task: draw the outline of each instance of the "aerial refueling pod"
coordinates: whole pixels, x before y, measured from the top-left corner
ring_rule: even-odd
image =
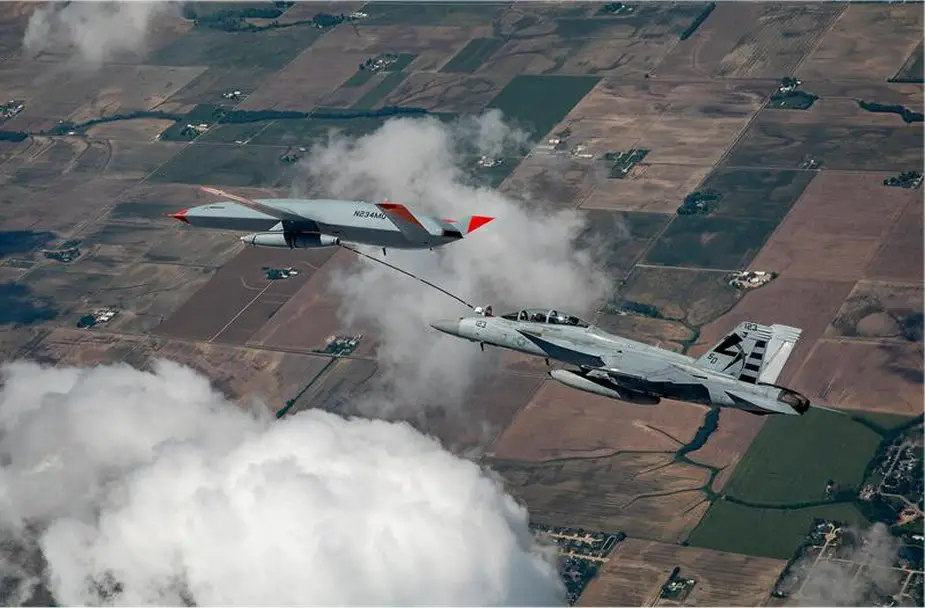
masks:
[[[249,234],[241,237],[241,241],[252,246],[282,248],[318,248],[331,247],[340,245],[340,238],[323,234],[311,233],[266,232]]]
[[[550,377],[572,388],[639,405],[654,405],[660,403],[660,398],[635,391],[629,390],[611,385],[605,381],[588,376],[583,376],[571,371],[559,369],[549,371]]]

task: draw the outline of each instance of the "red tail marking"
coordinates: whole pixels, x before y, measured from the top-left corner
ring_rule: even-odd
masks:
[[[189,224],[189,220],[185,217],[188,212],[188,209],[184,209],[180,211],[175,213],[164,214],[166,217],[170,217],[179,221]]]
[[[412,224],[420,226],[420,224],[411,212],[403,205],[399,203],[383,202],[377,206],[384,211],[393,213]]]
[[[470,219],[468,228],[466,233],[470,233],[485,225],[495,219],[494,217],[486,216],[472,216]]]

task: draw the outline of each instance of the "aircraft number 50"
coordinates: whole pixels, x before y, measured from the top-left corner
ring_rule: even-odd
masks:
[[[709,353],[708,358],[709,362],[714,364],[716,363],[718,359],[716,355],[713,353]]]
[[[485,321],[476,321],[475,325],[479,328],[485,328],[487,324],[486,323]]]

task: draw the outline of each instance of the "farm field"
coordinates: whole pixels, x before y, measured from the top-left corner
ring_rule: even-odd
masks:
[[[160,357],[191,366],[242,408],[256,403],[281,418],[309,410],[407,423],[495,473],[536,523],[624,534],[575,605],[763,605],[776,578],[816,516],[868,526],[855,490],[884,434],[922,411],[923,185],[884,183],[923,166],[922,10],[911,3],[684,2],[598,3],[327,2],[247,3],[270,17],[252,18],[233,5],[202,3],[153,13],[149,21],[94,31],[109,46],[59,45],[35,52],[23,41],[41,25],[30,2],[0,4],[0,81],[7,97],[0,124],[0,353],[52,365],[124,363],[146,370]],[[507,307],[582,305],[581,316],[606,331],[697,358],[743,321],[792,325],[804,330],[778,382],[837,412],[813,409],[801,417],[775,417],[669,401],[646,407],[573,390],[547,376],[561,362],[463,343],[441,361],[424,361],[440,337],[425,327],[411,339],[405,328],[453,308],[395,306],[374,275],[354,273],[357,258],[347,250],[243,247],[237,232],[200,229],[162,216],[218,200],[199,186],[213,185],[247,197],[359,198],[394,201],[447,216],[487,213],[499,219],[474,237],[443,249],[383,258],[467,300]],[[598,301],[564,290],[505,288],[526,275],[566,284],[582,273],[571,260],[607,275]],[[332,288],[362,275],[378,316],[362,317]],[[684,603],[655,598],[674,566],[699,582]],[[815,98],[809,109],[791,109],[776,96],[786,76]],[[730,272],[748,269],[776,273],[771,283],[754,289],[732,287]],[[397,117],[407,121],[386,147],[360,140]],[[77,324],[105,307],[118,313],[89,329]],[[45,23],[49,40],[82,30]],[[358,336],[358,343],[339,352],[332,339]],[[513,247],[531,252],[518,265]],[[511,304],[508,293],[537,302]],[[826,496],[829,480],[843,493]]]
[[[732,271],[747,268],[775,227],[775,222],[763,220],[715,217],[680,216],[675,218],[649,250],[645,260],[649,264],[669,266],[684,266]]]
[[[529,132],[534,140],[544,137],[598,82],[598,77],[522,75],[516,77],[494,97],[487,107],[501,110],[508,121]],[[544,99],[544,104],[537,104],[536,99]]]
[[[619,294],[623,301],[650,305],[656,308],[659,315],[667,319],[682,321],[689,326],[698,327],[717,318],[735,305],[741,296],[740,292],[729,285],[725,273],[702,270],[636,265]]]
[[[771,559],[629,538],[621,543],[602,568],[598,578],[589,585],[578,604],[580,606],[617,605],[651,605],[675,567],[680,567],[680,575],[698,581],[682,605],[761,605],[785,565],[784,561]]]
[[[829,26],[837,20],[844,10],[842,6],[817,4],[795,5],[770,2],[738,3],[724,3],[720,2],[693,36],[676,44],[654,71],[658,77],[745,79],[765,78],[775,80],[792,71],[820,39],[826,40],[825,32]]]
[[[877,343],[825,339],[820,340],[793,382],[794,387],[811,397],[846,410],[860,410],[910,416],[920,412],[923,380],[923,343]]]
[[[803,537],[814,517],[847,518],[847,522],[860,522],[864,519],[851,503],[827,504],[825,488],[830,479],[842,487],[857,488],[862,482],[868,462],[876,450],[884,433],[909,419],[903,416],[861,413],[851,416],[811,409],[806,415],[797,418],[785,417],[768,419],[723,489],[723,498],[713,504],[705,517],[687,539],[692,545],[742,553],[787,559]]]
[[[896,340],[902,342],[922,342],[923,316],[921,310],[921,304],[923,300],[923,285],[915,285],[860,281],[856,285],[827,330],[825,335],[849,338],[864,338]]]

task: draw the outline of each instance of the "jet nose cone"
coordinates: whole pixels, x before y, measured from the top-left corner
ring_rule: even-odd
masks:
[[[451,335],[458,336],[460,323],[459,320],[439,320],[430,324],[432,328],[444,333]]]

